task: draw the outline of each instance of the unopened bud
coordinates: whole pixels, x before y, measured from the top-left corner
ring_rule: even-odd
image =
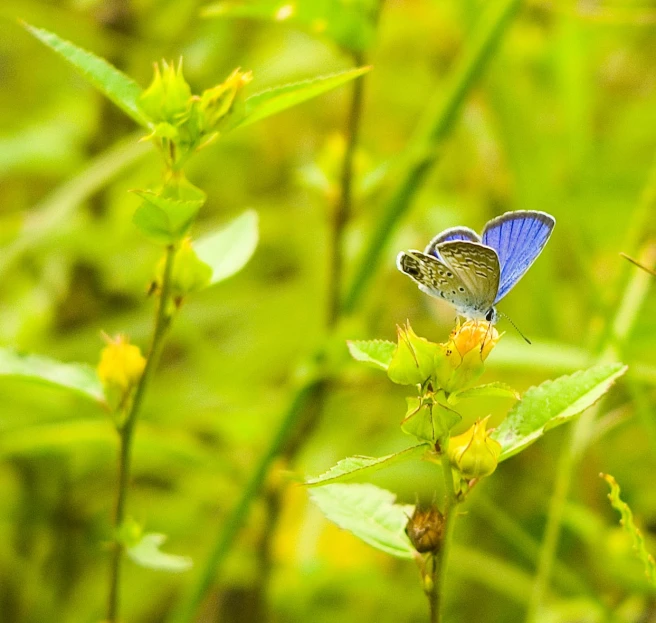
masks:
[[[501,444],[490,436],[490,431],[486,430],[486,426],[489,416],[481,420],[476,421],[471,428],[462,434],[451,438],[449,442],[448,453],[451,463],[461,474],[466,480],[488,476],[495,471],[502,448]]]
[[[117,389],[123,394],[139,381],[145,367],[146,362],[138,346],[130,344],[125,336],[119,335],[113,340],[109,340],[107,346],[102,350],[100,361],[97,368],[98,376],[105,387],[109,389]]]
[[[395,383],[409,385],[423,384],[433,373],[435,357],[439,350],[439,345],[432,343],[427,340],[416,335],[408,323],[405,327],[397,327],[398,345],[387,370],[389,378]]]
[[[409,519],[405,529],[406,533],[414,547],[419,553],[434,552],[440,549],[442,543],[444,526],[444,518],[442,514],[435,505],[422,509],[417,505],[412,515]]]

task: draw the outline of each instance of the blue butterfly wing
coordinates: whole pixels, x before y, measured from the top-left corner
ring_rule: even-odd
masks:
[[[434,256],[440,259],[440,255],[436,248],[439,244],[450,241],[462,240],[480,243],[481,239],[479,235],[471,229],[467,227],[453,227],[443,231],[432,239],[424,251],[425,254]]]
[[[495,304],[505,296],[521,278],[530,267],[541,252],[548,240],[555,224],[555,219],[549,214],[537,211],[516,211],[504,214],[488,222],[483,233],[482,242],[496,251],[499,257],[500,270],[499,289],[495,300]]]

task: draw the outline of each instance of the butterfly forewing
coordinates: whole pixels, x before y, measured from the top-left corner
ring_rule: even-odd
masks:
[[[499,261],[496,252],[491,248],[479,243],[461,240],[441,243],[437,248],[441,258],[456,276],[470,299],[467,306],[471,313],[474,312],[484,314],[493,306],[499,283]]]
[[[492,305],[498,281],[498,262],[494,251],[479,244],[466,241],[453,241],[441,244],[438,252],[446,251],[446,258],[441,255],[439,259],[434,256],[416,251],[410,251],[399,254],[397,261],[398,268],[418,283],[421,290],[430,295],[448,301],[462,314],[469,317],[483,317]]]
[[[494,302],[496,303],[508,293],[530,267],[541,252],[549,238],[555,224],[555,220],[551,215],[536,211],[517,211],[508,213],[490,221],[485,228],[482,239],[483,244],[492,247],[498,254],[500,269],[499,287]]]

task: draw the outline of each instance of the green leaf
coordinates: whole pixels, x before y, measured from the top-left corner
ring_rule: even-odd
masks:
[[[133,219],[134,224],[148,237],[157,242],[168,244],[178,241],[186,235],[198,212],[205,201],[205,197],[194,199],[178,199],[168,198],[154,192],[143,190],[132,191],[145,201],[135,212]]]
[[[166,540],[165,534],[151,533],[145,533],[135,545],[127,547],[128,556],[137,564],[143,567],[159,570],[173,572],[182,572],[192,568],[192,562],[191,558],[184,556],[173,555],[162,552],[159,548]]]
[[[275,87],[253,95],[245,100],[243,116],[233,122],[232,128],[246,126],[313,98],[342,85],[368,72],[371,68],[366,66],[308,80]]]
[[[646,575],[650,583],[656,587],[656,562],[653,556],[647,551],[644,538],[641,532],[634,523],[633,514],[629,506],[620,497],[620,488],[613,476],[601,473],[600,477],[604,479],[609,484],[611,491],[608,496],[612,505],[621,515],[621,524],[625,530],[631,537],[633,548],[644,566]]]
[[[396,453],[377,458],[362,456],[354,456],[341,460],[334,466],[322,475],[306,480],[305,484],[310,487],[314,486],[345,482],[354,478],[373,473],[381,469],[386,468],[394,464],[423,456],[430,448],[425,444],[421,444]]]
[[[355,360],[369,364],[386,371],[392,359],[397,346],[395,343],[383,340],[370,340],[368,341],[359,340],[355,341],[347,341],[348,348],[350,353]]]
[[[304,30],[312,34],[328,38],[345,49],[355,51],[362,51],[372,43],[375,31],[374,22],[377,0],[312,0],[308,2],[291,2],[284,0],[258,0],[246,2],[223,1],[211,4],[202,11],[202,15],[206,17],[231,18],[247,18],[273,22],[282,22]]]
[[[520,396],[518,392],[506,384],[498,382],[482,385],[450,394],[448,400],[449,403],[454,405],[463,399],[486,397],[504,397],[519,400]]]
[[[226,227],[216,232],[203,237],[193,244],[198,257],[212,268],[212,276],[209,285],[220,282],[237,273],[244,267],[255,251],[258,241],[258,216],[254,210],[247,210],[229,223]]]
[[[491,436],[501,444],[503,449],[499,461],[504,460],[521,451],[534,442],[548,430],[566,422],[590,407],[606,393],[616,379],[625,373],[627,366],[619,363],[597,365],[587,370],[545,382],[528,390],[521,401],[513,407],[506,418]]]
[[[142,91],[141,87],[131,79],[105,60],[69,42],[46,30],[23,23],[24,27],[33,35],[75,67],[79,73],[136,122],[140,125],[149,128],[149,121],[139,108],[137,103]]]
[[[310,490],[310,497],[327,518],[342,528],[349,531],[370,545],[389,554],[402,558],[413,558],[415,551],[405,532],[405,527],[414,509],[412,505],[395,505],[395,494],[370,484],[333,484]]]
[[[62,387],[94,401],[104,401],[104,393],[102,385],[94,368],[86,364],[72,363],[64,363],[41,356],[25,354],[20,354],[10,349],[0,348],[0,376],[11,376],[37,382]]]

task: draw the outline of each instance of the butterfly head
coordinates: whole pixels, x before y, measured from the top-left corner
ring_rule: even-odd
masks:
[[[497,320],[498,322],[499,315],[495,307],[491,307],[486,313],[485,316],[485,320],[491,324],[496,324]]]

